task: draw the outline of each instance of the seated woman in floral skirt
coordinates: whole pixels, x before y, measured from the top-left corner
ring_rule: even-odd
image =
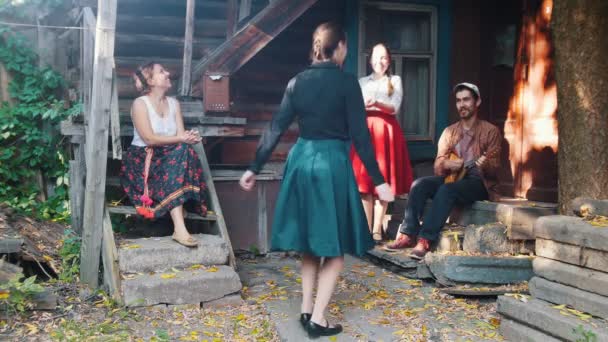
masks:
[[[132,143],[126,153],[121,170],[121,182],[124,190],[139,214],[146,218],[153,219],[159,218],[169,212],[174,225],[173,240],[185,246],[192,247],[198,246],[198,242],[187,230],[184,220],[184,204],[189,201],[193,211],[203,216],[207,214],[206,197],[206,187],[203,179],[202,168],[195,151],[190,145],[200,142],[201,138],[196,130],[185,130],[179,102],[174,98],[165,95],[171,86],[170,74],[162,65],[152,62],[139,67],[134,76],[135,84],[142,95],[133,101],[131,112],[134,128],[134,135]]]

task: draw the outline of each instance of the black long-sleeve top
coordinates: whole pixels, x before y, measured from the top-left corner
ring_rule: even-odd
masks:
[[[301,138],[311,140],[328,139],[351,140],[375,185],[381,184],[385,182],[377,164],[371,144],[370,134],[366,122],[366,114],[361,90],[358,81],[355,76],[344,72],[335,64],[331,62],[324,62],[314,64],[290,80],[285,91],[279,110],[274,114],[270,125],[265,131],[259,142],[254,162],[248,168],[257,175],[270,156],[281,136],[297,116]]]

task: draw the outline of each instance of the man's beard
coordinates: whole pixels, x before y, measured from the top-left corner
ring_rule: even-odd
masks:
[[[474,111],[466,109],[468,110],[461,110],[459,113],[461,119],[468,119],[472,117],[473,116],[473,112]]]

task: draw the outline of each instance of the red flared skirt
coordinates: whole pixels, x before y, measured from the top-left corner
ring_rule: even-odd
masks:
[[[371,140],[379,167],[381,172],[396,195],[408,193],[413,179],[413,174],[406,142],[399,124],[394,115],[390,115],[374,111],[367,113],[367,124],[370,131]],[[375,194],[375,187],[364,165],[353,147],[351,147],[350,157],[353,165],[353,169],[359,192],[367,194]]]

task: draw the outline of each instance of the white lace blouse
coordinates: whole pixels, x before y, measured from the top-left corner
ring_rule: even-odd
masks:
[[[394,89],[392,96],[388,96],[388,76],[384,76],[376,80],[372,79],[372,74],[359,79],[359,83],[365,100],[370,99],[374,99],[380,102],[392,105],[394,108],[394,112],[390,114],[398,113],[400,109],[403,97],[403,91],[401,76],[393,75],[389,78],[392,84]]]
[[[171,97],[167,97],[169,106],[169,114],[162,118],[156,111],[147,96],[142,96],[141,98],[146,105],[151,127],[154,134],[162,136],[175,136],[177,133],[176,114],[177,100]],[[132,142],[132,145],[143,147],[147,146],[147,145],[140,136],[136,128],[134,126],[134,134]]]

